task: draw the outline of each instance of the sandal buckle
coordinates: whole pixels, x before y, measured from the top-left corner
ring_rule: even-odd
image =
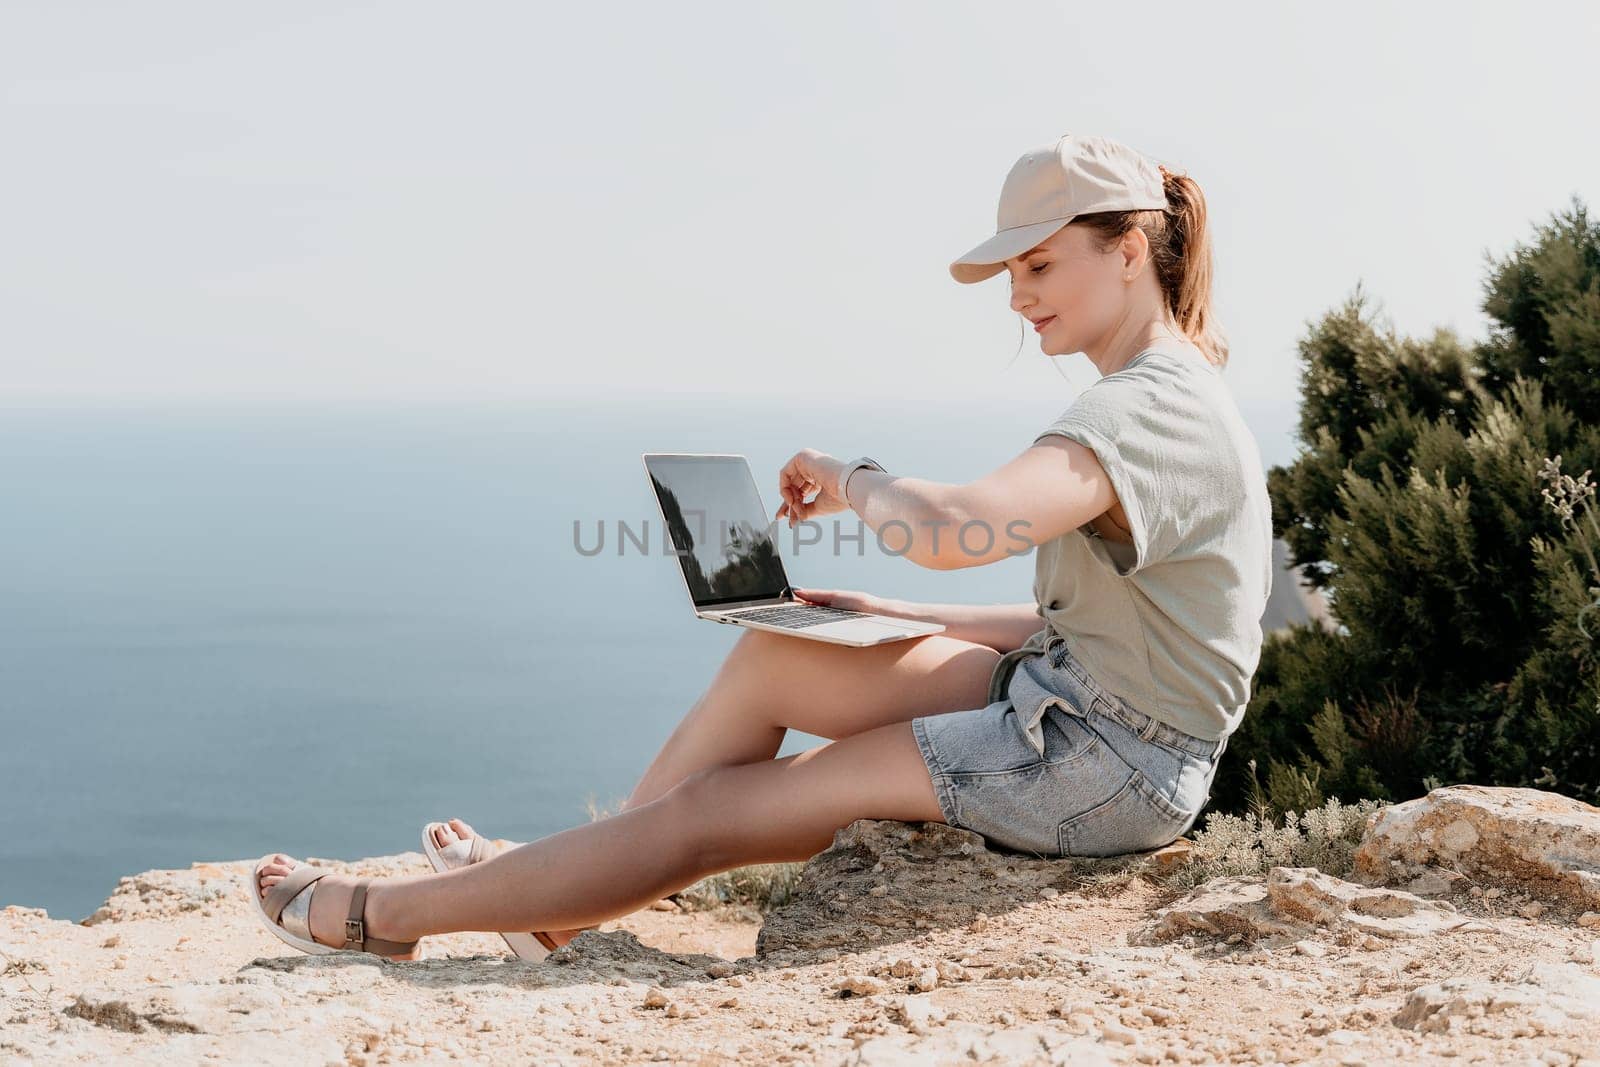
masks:
[[[360,919],[346,919],[345,924],[345,931],[347,942],[353,942],[359,945],[365,942],[364,920]]]

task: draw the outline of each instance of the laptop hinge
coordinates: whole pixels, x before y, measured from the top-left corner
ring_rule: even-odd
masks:
[[[790,586],[786,586],[782,593],[775,597],[757,599],[721,604],[710,607],[700,607],[696,609],[702,613],[737,611],[752,607],[769,606],[795,602]]]

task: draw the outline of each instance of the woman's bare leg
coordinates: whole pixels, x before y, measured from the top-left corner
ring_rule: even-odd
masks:
[[[993,648],[937,634],[866,648],[843,646],[746,629],[727,656],[708,689],[679,723],[624,804],[623,810],[651,802],[694,773],[710,768],[772,759],[790,728],[834,741],[892,722],[984,705],[989,678],[1000,655]]]
[[[835,741],[884,724],[926,715],[982,706],[998,652],[989,647],[937,634],[860,649],[755,630],[745,630],[722,664],[707,691],[686,714],[621,807],[625,811],[650,803],[693,774],[707,769],[773,759],[790,728]],[[454,819],[435,833],[440,847],[471,836],[471,826]],[[573,939],[577,929],[545,931],[559,945]]]
[[[745,864],[800,860],[827,848],[835,831],[860,818],[943,821],[926,767],[907,721],[877,727],[790,757],[715,767],[692,774],[652,802],[503,852],[486,861],[444,873],[376,879],[369,890],[367,911],[369,935],[401,941],[444,932],[572,929],[628,914],[711,873]],[[353,877],[331,874],[320,882],[309,921],[315,938],[327,944],[341,944]]]

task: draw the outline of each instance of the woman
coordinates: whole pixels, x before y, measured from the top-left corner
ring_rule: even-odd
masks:
[[[1102,376],[1018,456],[980,480],[959,486],[894,475],[804,449],[780,471],[781,517],[793,523],[852,508],[874,532],[893,519],[914,562],[941,570],[980,565],[1016,554],[1019,528],[1038,552],[1032,602],[992,606],[907,604],[858,593],[797,591],[809,601],[943,622],[943,633],[861,649],[747,630],[616,815],[496,853],[462,821],[429,825],[426,844],[441,873],[367,880],[331,874],[276,853],[257,864],[252,899],[273,933],[308,952],[347,948],[412,959],[420,936],[457,931],[538,931],[507,936],[554,947],[592,924],[632,912],[711,873],[745,864],[801,860],[826,848],[837,830],[860,818],[943,822],[972,829],[996,845],[1048,855],[1100,856],[1159,848],[1190,828],[1207,798],[1219,758],[1247,705],[1271,575],[1271,517],[1258,451],[1220,376],[1228,354],[1211,313],[1211,242],[1200,188],[1113,140],[1067,135],[1018,159],[1001,189],[997,232],[949,267],[962,284],[1008,272],[1012,308],[1032,322],[1047,356],[1085,353]],[[832,739],[831,743],[782,759],[774,758],[788,728]]]

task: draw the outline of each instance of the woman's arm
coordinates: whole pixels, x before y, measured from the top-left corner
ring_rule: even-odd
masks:
[[[888,549],[920,566],[943,571],[978,566],[1025,554],[1060,535],[1078,529],[1120,502],[1095,452],[1075,440],[1055,435],[1041,439],[992,473],[968,484],[943,483],[866,469],[856,470],[848,481],[849,498],[838,480],[846,462],[811,448],[796,454],[779,473],[779,490],[784,499],[775,518],[789,517],[790,525],[852,508]],[[809,502],[804,497],[814,489],[817,495]]]
[[[1002,605],[930,604],[885,597],[862,591],[793,587],[793,593],[802,602],[943,624],[945,635],[990,647],[1002,653],[1021,647],[1028,637],[1047,626],[1034,601]]]
[[[994,605],[934,604],[899,601],[895,615],[915,620],[942,623],[945,627],[944,635],[988,646],[1002,653],[1022,647],[1027,638],[1049,625],[1038,612],[1038,604],[1031,600],[1023,603]]]

